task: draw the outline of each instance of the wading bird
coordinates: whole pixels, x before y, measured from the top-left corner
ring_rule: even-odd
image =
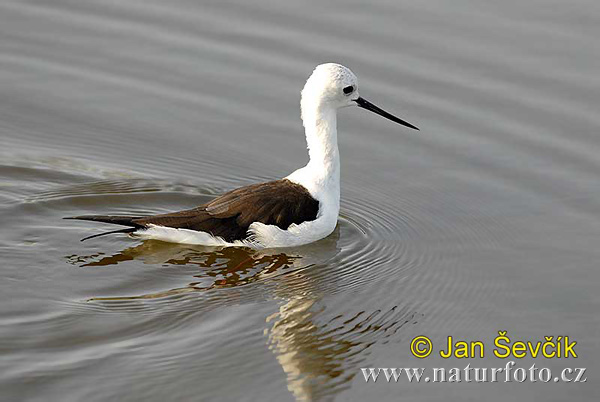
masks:
[[[309,154],[308,164],[282,179],[243,187],[228,192],[207,203],[189,210],[152,216],[120,216],[90,215],[65,218],[101,222],[125,226],[128,228],[91,236],[81,240],[114,233],[127,233],[136,237],[177,243],[198,244],[210,246],[245,246],[257,248],[292,247],[314,242],[331,234],[336,227],[340,205],[340,161],[337,138],[337,110],[345,107],[356,106],[369,110],[404,126],[418,130],[415,126],[381,109],[360,96],[356,76],[346,67],[333,63],[318,65],[307,81],[301,93],[301,115],[305,131]]]

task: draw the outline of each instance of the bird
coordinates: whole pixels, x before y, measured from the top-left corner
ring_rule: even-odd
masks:
[[[195,208],[177,212],[147,216],[84,215],[65,218],[121,225],[127,228],[88,236],[80,241],[110,234],[125,233],[137,238],[209,246],[243,246],[257,249],[301,246],[323,239],[333,232],[337,224],[340,207],[340,159],[337,134],[337,110],[355,106],[368,110],[399,124],[415,130],[419,128],[385,111],[359,95],[357,76],[348,68],[335,62],[317,65],[301,92],[301,116],[304,127],[309,157],[308,163],[282,179],[249,185],[235,189]]]

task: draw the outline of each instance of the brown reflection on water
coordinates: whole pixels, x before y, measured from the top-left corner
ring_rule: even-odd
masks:
[[[192,276],[198,281],[190,282],[187,286],[158,292],[134,296],[112,297],[98,297],[89,300],[120,300],[161,298],[183,293],[231,287],[238,287],[276,275],[284,269],[292,267],[300,267],[301,256],[282,252],[266,252],[237,247],[215,248],[174,244],[151,240],[147,240],[136,246],[127,248],[110,256],[102,256],[102,252],[85,256],[73,255],[66,257],[70,263],[84,267],[106,267],[133,260],[142,260],[144,263],[181,266],[197,266],[203,270]]]

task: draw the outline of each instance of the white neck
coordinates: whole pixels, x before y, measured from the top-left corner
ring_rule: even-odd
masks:
[[[331,197],[334,202],[339,204],[340,183],[340,160],[337,139],[337,110],[329,105],[303,98],[301,104],[303,121],[309,153],[309,163],[303,168],[298,170],[287,178],[306,187],[312,195],[318,198],[325,196]]]
[[[302,104],[302,116],[310,159],[307,166],[311,166],[317,175],[319,179],[335,180],[339,181],[339,169],[340,163],[338,146],[337,141],[337,113],[336,109],[330,107],[316,106],[307,106]]]

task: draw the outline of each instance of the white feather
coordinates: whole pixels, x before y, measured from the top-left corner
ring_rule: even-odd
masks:
[[[246,246],[245,242],[241,241],[236,241],[232,243],[226,241],[220,237],[215,237],[208,233],[194,230],[174,228],[149,224],[147,228],[139,230],[131,234],[133,237],[150,240],[158,240],[167,242],[211,246]]]

